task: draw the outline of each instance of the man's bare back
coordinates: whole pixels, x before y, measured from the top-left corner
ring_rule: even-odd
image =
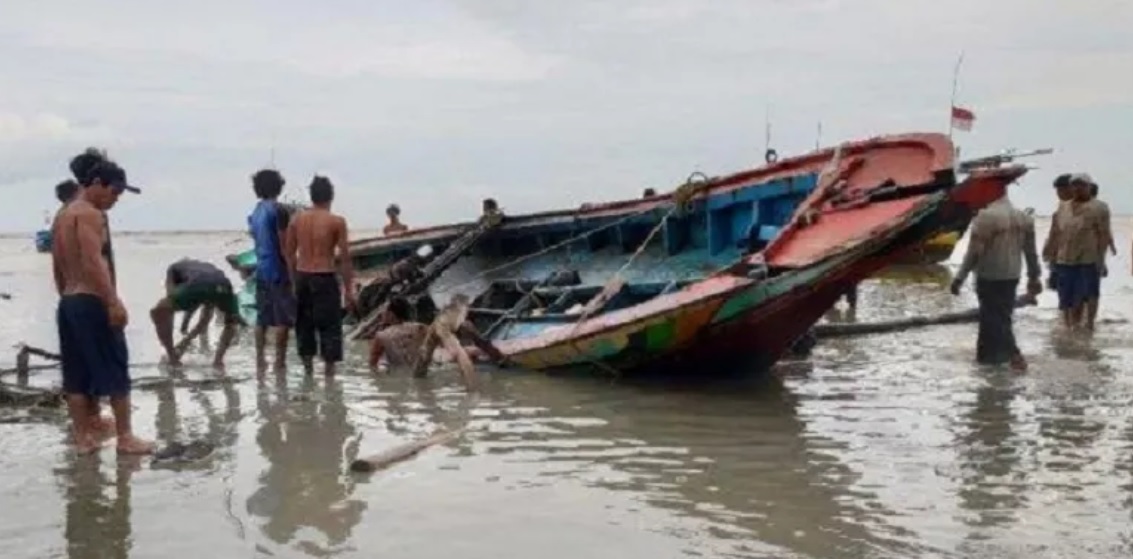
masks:
[[[294,239],[296,251],[295,271],[309,273],[324,273],[336,271],[336,252],[347,255],[347,228],[345,219],[327,209],[321,208],[312,208],[302,212],[292,221],[287,235]]]

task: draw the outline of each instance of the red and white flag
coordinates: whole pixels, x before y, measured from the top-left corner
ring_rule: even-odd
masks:
[[[964,108],[952,106],[951,111],[951,119],[952,127],[964,131],[970,131],[975,118],[974,112]]]

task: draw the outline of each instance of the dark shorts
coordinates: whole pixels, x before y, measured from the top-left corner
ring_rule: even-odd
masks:
[[[57,316],[64,394],[80,394],[93,397],[122,396],[129,394],[131,385],[128,370],[129,355],[123,329],[110,326],[107,309],[100,299],[93,295],[85,294],[61,296],[57,310]]]
[[[204,304],[211,305],[224,314],[229,322],[236,319],[239,315],[239,306],[230,281],[225,279],[218,281],[207,281],[185,284],[174,289],[169,297],[175,311],[188,311],[193,310]]]
[[[298,353],[300,357],[307,358],[319,354],[324,361],[335,363],[342,361],[343,356],[342,295],[337,273],[305,273],[299,272],[295,277],[297,312],[295,327]]]
[[[1089,300],[1098,298],[1100,289],[1100,271],[1096,264],[1070,265],[1059,264],[1055,266],[1055,272],[1060,309],[1065,310],[1079,306]]]
[[[295,322],[295,299],[290,283],[279,283],[257,280],[255,296],[257,315],[257,325],[264,327],[292,327]]]

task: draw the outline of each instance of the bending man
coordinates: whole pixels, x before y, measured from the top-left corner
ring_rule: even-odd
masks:
[[[160,342],[165,350],[170,365],[179,365],[182,354],[186,351],[193,339],[205,332],[216,308],[223,315],[224,326],[213,361],[215,367],[222,368],[224,356],[236,335],[236,326],[244,323],[239,315],[239,306],[230,281],[222,270],[209,263],[185,258],[169,266],[166,276],[166,296],[159,300],[150,313]],[[200,306],[202,311],[197,325],[175,347],[173,343],[173,331],[174,313],[180,311],[190,314]]]

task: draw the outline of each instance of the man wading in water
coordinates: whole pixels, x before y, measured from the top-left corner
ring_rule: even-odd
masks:
[[[400,207],[396,204],[392,204],[387,207],[386,213],[389,221],[383,228],[383,235],[389,235],[403,232],[408,230],[408,226],[400,221]]]
[[[411,370],[415,376],[424,377],[431,363],[445,361],[445,354],[437,355],[438,346],[443,344],[447,358],[459,364],[466,387],[473,391],[476,386],[476,376],[472,360],[492,361],[500,365],[506,365],[506,357],[490,342],[480,336],[471,325],[464,320],[468,302],[467,296],[457,294],[441,312],[430,326],[411,320],[411,307],[408,301],[401,297],[392,297],[385,307],[384,329],[376,333],[371,342],[369,365],[375,371],[384,355],[390,370]],[[472,339],[475,347],[464,348],[456,337],[456,331]]]
[[[343,337],[342,314],[343,294],[348,309],[355,310],[352,268],[346,220],[330,210],[334,195],[333,185],[327,178],[316,175],[309,186],[312,208],[301,212],[293,219],[286,232],[285,257],[293,274],[297,307],[295,326],[298,352],[308,376],[313,374],[313,358],[317,352],[322,357],[327,377],[335,373],[335,364],[343,360]],[[338,262],[338,275],[335,267],[336,257]]]
[[[79,453],[90,453],[99,449],[99,438],[108,426],[98,414],[97,402],[100,397],[109,397],[115,420],[118,453],[123,454],[148,454],[154,450],[153,443],[136,437],[132,432],[128,349],[123,330],[129,318],[116,290],[114,261],[106,212],[114,206],[123,191],[139,193],[139,189],[129,185],[125,173],[119,166],[88,150],[72,160],[72,168],[83,188],[77,199],[60,211],[53,225],[53,263],[55,283],[60,296],[57,314],[64,391],[72,423],[76,447]]]
[[[160,342],[165,350],[169,365],[180,365],[180,358],[194,338],[204,333],[213,315],[214,308],[220,311],[224,319],[224,325],[213,362],[214,367],[222,370],[224,356],[236,334],[236,326],[242,323],[236,298],[230,281],[222,270],[209,263],[185,258],[169,266],[165,282],[166,296],[159,300],[150,313]],[[197,326],[185,335],[184,339],[175,347],[173,343],[174,312],[182,311],[188,314],[203,305]]]
[[[286,369],[286,351],[290,332],[295,320],[295,302],[288,268],[284,258],[283,238],[288,225],[289,213],[277,201],[285,182],[279,171],[265,169],[256,173],[252,178],[254,192],[259,200],[248,220],[256,254],[255,285],[255,296],[257,316],[255,339],[257,374],[261,379],[267,368],[265,349],[269,330],[274,330],[275,372],[280,373]]]
[[[976,292],[979,303],[979,327],[977,343],[977,361],[982,364],[1001,364],[1009,361],[1012,368],[1019,371],[1026,370],[1027,364],[1016,344],[1012,323],[1017,289],[1022,269],[1022,261],[1025,256],[1027,272],[1027,293],[1031,298],[1041,293],[1041,269],[1036,251],[1034,224],[1031,217],[1014,207],[1006,194],[979,212],[972,221],[969,245],[962,264],[951,286],[951,293],[958,295],[967,275],[974,271],[976,278]]]
[[[1108,210],[1102,203],[1090,197],[1090,188],[1093,182],[1088,175],[1077,174],[1070,176],[1067,185],[1071,199],[1061,203],[1053,218],[1052,228],[1044,250],[1044,256],[1053,262],[1056,269],[1054,273],[1064,325],[1069,329],[1076,329],[1083,326],[1091,330],[1093,325],[1089,318],[1090,305],[1096,305],[1100,289],[1100,278],[1105,266],[1105,252],[1111,242],[1110,238]]]

